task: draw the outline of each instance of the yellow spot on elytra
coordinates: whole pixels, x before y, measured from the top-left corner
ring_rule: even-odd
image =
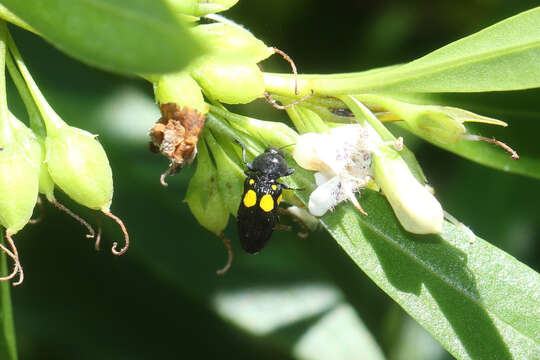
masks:
[[[257,198],[255,191],[251,190],[249,190],[245,193],[244,197],[243,202],[245,206],[249,208],[250,207],[254,206],[256,204]]]
[[[262,210],[266,212],[269,212],[274,209],[274,201],[270,194],[266,194],[261,198],[260,203],[260,205],[259,205]]]
[[[253,185],[255,181],[252,179],[250,179],[249,182],[250,185]]]
[[[275,190],[273,191],[277,190],[277,186],[275,184],[271,186],[272,190]]]
[[[279,205],[281,201],[283,196],[282,195],[281,193],[277,199],[277,204]]]

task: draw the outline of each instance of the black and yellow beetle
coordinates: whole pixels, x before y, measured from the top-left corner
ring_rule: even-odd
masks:
[[[237,218],[238,234],[242,248],[247,252],[253,254],[259,252],[265,245],[269,239],[278,221],[278,207],[282,197],[282,189],[291,189],[287,185],[277,182],[279,178],[293,174],[295,170],[288,167],[282,150],[271,148],[267,149],[250,163],[246,162],[245,155],[245,147],[243,151],[243,161],[247,168],[244,173],[248,176],[244,183],[244,190],[238,211]]]

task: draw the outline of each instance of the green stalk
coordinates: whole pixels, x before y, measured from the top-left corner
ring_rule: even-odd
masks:
[[[39,89],[26,66],[22,57],[11,35],[8,32],[8,43],[9,49],[26,83],[28,89],[42,117],[49,135],[53,135],[58,130],[67,126],[65,122],[60,118],[49,104]]]
[[[9,119],[9,110],[7,104],[7,99],[5,77],[5,61],[7,49],[6,38],[7,40],[7,27],[4,21],[0,21],[0,26],[0,147],[10,142],[14,141],[13,135]]]
[[[2,19],[13,24],[18,26],[28,31],[35,33],[36,35],[40,35],[37,31],[28,24],[14,14],[5,7],[4,5],[0,4],[0,19]]]
[[[17,360],[17,354],[15,330],[10,291],[11,285],[9,281],[0,282],[0,321],[1,325],[0,338],[0,358],[7,360]],[[0,273],[4,274],[8,273],[7,256],[3,251],[0,255]],[[3,238],[0,240],[5,246],[6,244]]]
[[[46,136],[46,132],[43,121],[40,114],[39,110],[34,100],[11,55],[7,52],[6,59],[6,64],[10,75],[25,105],[30,121],[30,125],[32,130],[39,136],[43,138]]]
[[[268,92],[297,98],[309,94],[312,90],[317,95],[330,96],[348,94],[355,94],[383,88],[389,88],[395,78],[395,71],[392,71],[401,65],[393,65],[389,66],[361,72],[348,73],[324,75],[317,74],[311,75],[298,75],[297,79],[299,95],[294,94],[294,85],[295,77],[291,74],[269,73],[263,73],[266,90]]]

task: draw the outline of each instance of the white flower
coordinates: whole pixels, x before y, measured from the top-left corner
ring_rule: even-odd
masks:
[[[407,231],[420,234],[441,233],[444,215],[442,207],[435,197],[414,177],[407,165],[397,151],[402,143],[397,142],[390,145],[382,139],[369,124],[362,126],[357,124],[336,127],[324,134],[310,133],[299,136],[293,155],[298,164],[304,168],[316,171],[315,180],[318,187],[311,193],[308,206],[310,213],[320,217],[344,200],[349,200],[361,212],[366,215],[354,194],[374,179],[390,203],[399,221]]]
[[[365,214],[354,194],[371,181],[371,166],[372,158],[371,154],[379,138],[371,136],[372,131],[359,125],[346,125],[333,128],[324,134],[312,133],[301,135],[297,140],[293,156],[299,165],[306,169],[319,171],[315,174],[315,180],[318,187],[310,196],[308,207],[312,215],[321,216],[344,200],[350,200],[361,212]]]

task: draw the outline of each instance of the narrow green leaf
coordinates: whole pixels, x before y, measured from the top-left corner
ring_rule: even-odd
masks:
[[[479,238],[471,245],[467,236],[454,226],[446,223],[442,235],[417,235],[406,232],[397,220],[384,196],[369,189],[362,193],[361,204],[370,216],[363,216],[348,203],[321,218],[323,225],[361,269],[382,289],[399,304],[458,359],[530,359],[540,356],[538,349],[540,342],[540,313],[537,308],[540,301],[540,275],[509,255]],[[300,170],[294,177],[296,185],[309,187],[310,180]],[[304,202],[310,193],[297,192]]]
[[[0,359],[11,360],[16,360],[17,358],[16,341],[10,293],[11,283],[8,281],[1,281],[0,286]],[[4,275],[9,273],[7,262],[7,257],[5,253],[1,251],[0,258],[0,274]],[[2,238],[1,243],[6,244]]]
[[[4,0],[3,5],[34,29],[55,46],[70,55],[84,62],[104,69],[126,74],[141,73],[165,73],[179,70],[200,53],[201,48],[188,33],[186,29],[161,0],[133,0],[129,1],[119,0],[38,0],[32,1]]]
[[[475,92],[513,90],[534,88],[540,86],[540,69],[538,65],[540,57],[540,6],[502,21],[479,32],[454,42],[412,62],[399,66],[358,73],[336,75],[300,76],[298,86],[300,94],[307,94],[312,90],[321,95],[354,94],[376,92]],[[292,95],[293,77],[274,74],[265,74],[266,90],[284,95]]]
[[[383,72],[363,80],[364,86],[373,86],[377,81],[382,83],[375,87],[382,87],[396,91],[423,92],[474,92],[512,90],[540,87],[540,70],[538,63],[540,56],[540,6],[502,21],[479,32],[445,46],[419,59],[388,72]]]

